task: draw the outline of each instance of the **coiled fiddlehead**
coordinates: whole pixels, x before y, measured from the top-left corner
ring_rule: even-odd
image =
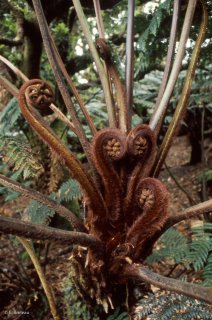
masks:
[[[106,209],[102,198],[100,194],[95,185],[93,180],[89,174],[82,165],[68,148],[66,148],[37,111],[36,108],[47,108],[51,102],[53,95],[51,89],[46,82],[39,79],[34,79],[26,82],[21,88],[19,92],[19,104],[22,114],[32,127],[42,139],[46,143],[52,148],[59,157],[59,158],[63,160],[68,168],[71,172],[72,176],[79,182],[86,197],[88,207],[101,216],[106,215]],[[38,103],[37,105],[36,100]]]
[[[32,84],[26,87],[25,93],[26,103],[30,106],[40,109],[42,109],[46,108],[50,106],[54,99],[54,95],[52,90],[50,86],[45,82],[41,80],[40,83],[38,83]]]
[[[130,158],[132,158],[133,164],[133,168],[128,181],[126,197],[125,202],[125,209],[126,215],[129,208],[131,207],[133,195],[135,191],[136,186],[138,182],[139,178],[148,176],[149,173],[154,162],[155,153],[156,147],[156,140],[153,132],[148,125],[142,124],[132,129],[128,135],[127,140],[127,151]]]
[[[143,250],[145,249],[145,245],[164,224],[167,218],[168,198],[168,192],[166,188],[159,180],[152,178],[144,178],[138,185],[136,189],[134,197],[135,205],[135,211],[137,211],[138,216],[129,228],[126,235],[126,243],[129,243],[134,248],[132,255],[134,259],[138,258]]]
[[[114,222],[118,220],[121,210],[121,198],[123,195],[122,187],[118,173],[116,169],[116,164],[125,157],[126,153],[126,135],[118,129],[111,129],[107,128],[102,130],[95,136],[93,140],[92,147],[93,160],[100,175],[102,179],[104,190],[103,192],[106,205],[108,209],[109,215],[108,219]]]

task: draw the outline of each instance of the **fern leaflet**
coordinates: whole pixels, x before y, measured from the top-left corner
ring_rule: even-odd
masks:
[[[28,144],[19,137],[20,138],[9,136],[0,136],[0,153],[1,151],[3,157],[3,161],[9,165],[12,166],[14,171],[19,171],[20,174],[22,174],[24,179],[35,176],[39,173],[38,172],[43,170],[43,168],[40,162],[36,159],[36,155],[33,152],[29,144]]]

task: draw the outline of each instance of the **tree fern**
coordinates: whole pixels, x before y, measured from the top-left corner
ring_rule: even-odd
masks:
[[[166,1],[162,3],[157,7],[157,11],[155,12],[151,21],[144,33],[140,36],[138,41],[139,47],[144,53],[146,52],[148,41],[149,43],[149,39],[152,35],[153,36],[155,40],[155,37],[159,29],[160,29],[161,24],[169,11],[170,11],[172,4],[172,0],[166,0]]]
[[[203,284],[207,286],[212,287],[212,253],[210,253],[208,257],[206,265],[203,271],[202,277],[203,279]]]
[[[192,237],[189,241],[186,236],[181,234],[180,232],[173,228],[168,229],[161,238],[158,244],[158,248],[147,258],[147,262],[150,263],[161,261],[172,258],[176,264],[182,263],[189,270],[193,270],[197,272],[201,271],[202,279],[205,285],[212,285],[212,259],[211,255],[212,245],[212,223],[205,223],[200,226],[192,228]]]
[[[202,302],[198,301],[194,299],[189,299],[183,295],[175,294],[167,292],[159,292],[155,294],[150,294],[146,297],[140,300],[135,309],[132,316],[132,319],[137,320],[141,320],[145,319],[147,320],[151,319],[158,320],[183,320],[181,319],[192,320],[199,319],[203,320],[207,320],[211,319],[212,315],[212,307]]]
[[[13,167],[13,171],[19,171],[20,174],[22,174],[24,179],[35,176],[39,173],[38,172],[43,170],[43,168],[41,164],[38,160],[35,154],[32,150],[30,146],[27,142],[23,141],[23,138],[14,137],[10,136],[0,136],[0,151],[3,157],[3,161],[4,161],[9,165]]]
[[[141,117],[142,115],[142,119],[147,113],[147,118],[143,121],[148,121],[153,111],[153,109],[157,95],[158,90],[162,79],[162,73],[158,71],[154,71],[144,76],[142,80],[135,82],[134,87],[134,102],[136,110]]]

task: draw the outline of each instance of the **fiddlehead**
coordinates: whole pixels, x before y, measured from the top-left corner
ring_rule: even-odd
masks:
[[[154,150],[153,150],[155,146],[155,140],[154,133],[150,128],[148,125],[142,124],[132,129],[129,134],[127,138],[127,150],[129,155],[137,159],[139,159],[138,158],[142,160],[142,162],[146,160]]]
[[[139,178],[147,177],[149,173],[154,162],[154,159],[156,147],[156,140],[153,132],[148,125],[142,124],[132,129],[128,135],[127,140],[127,148],[128,154],[132,160],[133,164],[132,165],[133,169],[130,175],[127,187],[127,192],[125,202],[125,206],[127,212],[131,204],[133,195],[135,191],[135,188]]]
[[[46,143],[52,148],[55,152],[65,163],[68,168],[71,172],[72,176],[80,183],[82,189],[86,196],[88,202],[87,205],[92,208],[93,211],[96,211],[96,214],[105,215],[105,208],[103,200],[94,183],[90,175],[86,171],[82,165],[73,154],[70,150],[66,148],[44,120],[34,107],[40,108],[42,104],[43,108],[47,108],[51,100],[50,97],[54,95],[50,91],[50,87],[45,82],[39,79],[34,79],[26,82],[21,88],[19,94],[19,105],[22,113],[25,118],[36,132],[42,139]],[[45,104],[40,102],[44,100]],[[39,103],[37,107],[36,101]],[[42,87],[42,91],[38,91],[41,89]]]
[[[41,110],[50,106],[54,99],[54,95],[52,90],[50,86],[45,82],[41,80],[39,83],[28,85],[25,91],[25,96],[27,105],[38,109]]]
[[[121,204],[120,204],[122,192],[122,188],[118,173],[115,167],[117,162],[123,159],[126,153],[126,135],[118,129],[109,129],[107,128],[100,131],[94,138],[92,145],[92,151],[96,167],[102,179],[104,190],[104,196],[106,205],[110,214],[109,219],[110,220],[116,221],[120,214],[121,208]]]
[[[129,228],[127,232],[126,239],[126,243],[128,243],[132,246],[133,250],[132,256],[136,259],[140,256],[141,252],[145,249],[145,245],[164,224],[167,218],[168,197],[168,193],[166,188],[159,180],[152,178],[144,178],[138,185],[136,189],[134,198],[135,206],[135,211],[139,215],[133,224]]]

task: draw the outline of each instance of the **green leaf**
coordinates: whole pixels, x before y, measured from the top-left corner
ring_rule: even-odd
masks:
[[[53,216],[54,216],[55,212],[54,210],[46,206],[45,206],[38,202],[33,200],[30,203],[27,207],[23,215],[24,220],[30,221],[30,222],[38,224],[48,224]]]
[[[59,197],[59,201],[70,201],[74,199],[79,199],[81,196],[81,192],[80,187],[77,181],[73,179],[70,179],[68,180],[62,184],[60,188],[58,193]]]

